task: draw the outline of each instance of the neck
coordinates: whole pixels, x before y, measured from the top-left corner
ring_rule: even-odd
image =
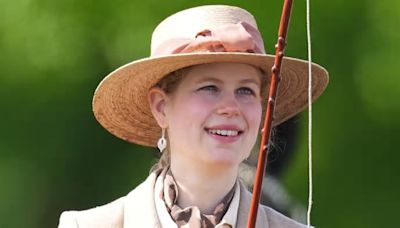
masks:
[[[183,208],[191,206],[197,206],[203,214],[209,214],[213,213],[215,208],[235,185],[238,173],[238,167],[219,167],[216,165],[206,165],[197,163],[195,164],[179,159],[171,159],[171,170],[178,187],[178,191],[179,191],[177,204]]]

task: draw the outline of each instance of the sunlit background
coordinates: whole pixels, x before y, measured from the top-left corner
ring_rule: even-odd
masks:
[[[240,6],[253,13],[257,19],[269,54],[273,51],[283,1],[238,1],[156,1],[56,0],[0,0],[0,227],[56,227],[61,211],[69,209],[84,209],[103,204],[126,194],[145,178],[155,157],[152,150],[126,143],[106,132],[94,119],[91,109],[92,95],[99,81],[108,73],[123,64],[149,55],[151,30],[165,17],[184,8],[205,4],[227,4]],[[327,228],[350,227],[397,227],[400,199],[400,152],[398,144],[400,140],[400,34],[398,30],[400,19],[400,2],[385,0],[311,1],[312,38],[313,60],[327,68],[330,73],[330,83],[327,90],[314,106],[314,205],[312,219],[314,225]],[[297,120],[301,127],[296,150],[282,177],[282,181],[290,194],[300,203],[307,205],[307,116],[305,112]],[[306,59],[305,1],[295,1],[288,37],[287,55]]]

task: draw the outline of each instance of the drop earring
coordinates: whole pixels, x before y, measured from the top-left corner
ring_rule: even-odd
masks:
[[[162,128],[162,135],[160,139],[158,140],[157,145],[160,152],[161,153],[163,152],[167,145],[167,141],[165,137],[165,128]]]

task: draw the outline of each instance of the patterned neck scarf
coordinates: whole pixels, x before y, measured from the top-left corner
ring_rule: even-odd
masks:
[[[163,179],[164,186],[161,194],[161,198],[164,202],[171,217],[178,226],[179,227],[202,228],[212,228],[216,226],[222,219],[229,207],[230,203],[233,199],[235,187],[232,188],[229,192],[223,199],[215,208],[213,213],[209,215],[202,214],[198,207],[193,206],[189,207],[183,209],[177,205],[178,193],[178,187],[169,168],[162,170],[160,175]]]

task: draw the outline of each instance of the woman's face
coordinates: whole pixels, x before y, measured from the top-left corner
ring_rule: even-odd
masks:
[[[170,146],[172,163],[175,156],[194,162],[202,162],[217,165],[239,165],[249,154],[255,143],[258,134],[262,112],[260,92],[261,82],[260,71],[250,65],[235,63],[214,63],[195,66],[190,68],[174,91],[168,95],[165,112],[168,129],[168,135]]]

